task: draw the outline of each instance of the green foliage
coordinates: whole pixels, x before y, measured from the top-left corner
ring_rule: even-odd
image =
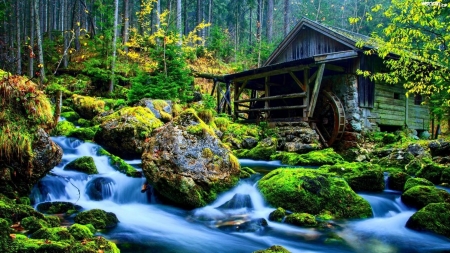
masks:
[[[281,160],[283,164],[294,165],[323,165],[327,164],[332,165],[344,161],[342,157],[338,154],[331,148],[320,150],[314,151],[304,154],[299,154],[291,152],[278,152],[270,157],[273,160]]]
[[[52,130],[51,135],[54,136],[68,136],[72,130],[73,131],[75,129],[75,125],[69,121],[63,120],[65,121],[59,121],[55,128]]]
[[[69,233],[77,240],[89,239],[93,237],[93,233],[89,227],[84,225],[78,224],[73,224],[69,229]]]
[[[212,26],[210,30],[211,33],[208,41],[207,48],[209,51],[213,52],[214,56],[221,59],[225,61],[229,61],[233,55],[234,53],[234,48],[232,42],[232,40],[230,34],[227,29],[224,29],[219,26]]]

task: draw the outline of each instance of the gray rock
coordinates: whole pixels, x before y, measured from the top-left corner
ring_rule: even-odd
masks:
[[[256,146],[258,143],[257,139],[252,137],[249,137],[245,138],[242,142],[242,148],[249,149],[256,147]]]
[[[425,151],[420,145],[416,144],[410,144],[407,149],[408,152],[415,156],[420,156],[424,154],[425,152]]]
[[[429,144],[430,152],[433,157],[438,156],[448,156],[450,153],[450,142],[440,140],[438,141],[434,141]]]
[[[422,131],[424,132],[420,133],[419,138],[422,139],[426,140],[430,138],[431,136],[431,134],[427,131]]]
[[[163,119],[161,112],[164,112],[172,116],[173,113],[172,108],[172,101],[168,100],[158,100],[146,99],[144,98],[137,103],[137,106],[141,106],[149,108],[155,116],[155,117],[159,119]],[[155,100],[157,104],[155,107]]]
[[[111,178],[105,177],[100,177],[90,180],[86,186],[86,193],[89,197],[90,199],[95,200],[101,200],[106,199],[112,196],[113,195],[112,186],[116,184],[115,183]]]

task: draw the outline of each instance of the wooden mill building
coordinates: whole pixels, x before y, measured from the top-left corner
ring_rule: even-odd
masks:
[[[410,97],[405,96],[406,90],[400,85],[396,86],[375,82],[356,74],[356,70],[384,71],[383,61],[377,56],[363,54],[366,50],[370,49],[370,45],[359,49],[356,45],[359,41],[369,42],[368,37],[337,28],[331,27],[303,18],[279,45],[261,68],[254,69],[224,76],[220,80],[228,89],[222,91],[216,81],[214,86],[218,94],[218,111],[223,112],[230,112],[233,107],[235,118],[247,121],[257,121],[262,120],[287,122],[306,121],[317,131],[323,143],[329,145],[344,137],[352,138],[363,130],[375,130],[390,131],[406,127],[420,131],[427,130],[430,122],[428,107],[421,105],[420,96]]]

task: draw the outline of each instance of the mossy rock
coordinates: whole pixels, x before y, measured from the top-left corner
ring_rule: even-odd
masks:
[[[81,127],[91,127],[93,123],[89,120],[88,120],[81,118],[76,121],[76,125],[77,125]]]
[[[385,184],[383,171],[381,169],[378,165],[367,162],[353,162],[351,163],[340,163],[333,165],[326,165],[319,168],[319,170],[323,172],[335,174],[343,177],[354,191],[383,191],[385,188]]]
[[[80,119],[80,115],[76,112],[74,111],[71,111],[67,112],[63,112],[61,113],[61,117],[63,117],[66,121],[73,122],[71,123],[77,122],[78,119]]]
[[[88,141],[92,141],[94,139],[95,135],[95,128],[75,128],[67,135],[69,137],[73,137],[79,139]]]
[[[50,227],[57,227],[61,225],[61,221],[59,217],[58,216],[54,216],[48,215],[44,217],[44,219],[47,223],[49,228]]]
[[[73,108],[72,108],[69,106],[63,106],[65,105],[61,106],[61,113],[70,112],[74,112]]]
[[[446,192],[445,190],[439,189],[434,186],[424,186],[418,185],[420,186],[415,186],[409,189],[402,194],[401,199],[404,203],[410,206],[417,208],[422,208],[431,203],[439,203],[443,202],[450,201],[450,193]]]
[[[341,163],[345,160],[331,148],[327,148],[327,149],[312,151],[308,153],[304,154],[300,154],[289,152],[279,152],[270,157],[273,160],[281,160],[283,164],[294,165],[332,165],[337,163]]]
[[[97,99],[93,97],[77,95],[75,93],[72,97],[73,101],[73,107],[76,112],[82,117],[89,120],[92,119],[98,114],[104,111],[105,106],[105,102],[100,99]]]
[[[30,233],[33,233],[42,228],[46,228],[50,226],[49,225],[44,219],[37,218],[32,216],[28,217],[27,217],[21,220],[21,226]]]
[[[403,191],[406,181],[412,177],[408,174],[402,171],[396,171],[398,172],[389,173],[388,179],[387,181],[389,190],[390,189],[399,191]]]
[[[74,238],[69,232],[66,228],[60,227],[51,228],[43,227],[30,235],[31,238],[36,239],[42,239],[54,241],[69,240],[74,240]]]
[[[0,218],[9,219],[13,222],[17,222],[22,220],[24,218],[31,216],[42,219],[44,218],[44,215],[38,212],[28,205],[19,204],[15,204],[7,201],[0,200]]]
[[[403,191],[406,191],[413,187],[418,186],[434,186],[434,184],[428,180],[423,178],[419,178],[415,177],[417,178],[410,178],[406,181],[404,186]]]
[[[263,250],[254,251],[253,253],[290,253],[290,251],[289,251],[283,247],[278,245],[274,245],[267,249]]]
[[[273,206],[278,206],[288,210],[316,215],[329,211],[331,215],[337,218],[363,218],[372,217],[372,210],[369,203],[350,188],[346,181],[331,174],[325,173],[315,170],[311,170],[300,168],[281,168],[273,171],[264,176],[258,183],[258,187],[267,202]]]
[[[91,224],[97,229],[112,228],[116,226],[119,221],[114,213],[110,212],[106,212],[100,209],[93,209],[91,210],[78,213],[76,217],[75,218],[75,222],[81,224],[85,225],[87,224]]]
[[[142,177],[142,172],[137,170],[132,166],[127,163],[122,159],[119,157],[112,154],[105,150],[105,149],[102,148],[98,150],[97,154],[99,155],[103,155],[108,156],[109,160],[109,164],[115,169],[120,172],[126,174],[127,176],[134,177]]]
[[[442,171],[440,182],[441,183],[446,184],[450,184],[450,167],[448,167],[446,168]]]
[[[75,125],[71,122],[67,121],[59,121],[56,127],[51,131],[51,135],[54,136],[67,136],[75,129],[76,129]]]
[[[394,143],[398,140],[398,136],[394,135],[396,134],[390,133],[385,133],[382,137],[382,142],[385,144],[390,144]]]
[[[88,174],[98,174],[98,171],[94,161],[93,157],[89,156],[84,156],[74,160],[67,164],[64,168],[64,170],[72,170],[82,172]]]
[[[439,234],[450,238],[450,203],[431,203],[426,206],[418,211],[410,217],[406,224],[408,228],[420,231],[427,231]]]
[[[286,211],[282,208],[280,207],[278,208],[269,214],[269,220],[271,221],[282,222],[286,215]]]
[[[438,164],[433,163],[431,164],[427,164],[416,173],[416,177],[424,178],[430,181],[435,184],[437,184],[441,183],[441,177],[443,172],[446,167]]]
[[[73,204],[74,203],[68,202],[55,201],[53,202],[43,202],[38,204],[36,208],[38,211],[43,213],[50,214],[51,214],[74,213],[79,211],[82,209],[81,206]]]
[[[286,223],[297,226],[306,227],[315,227],[320,223],[318,223],[313,215],[306,213],[294,213],[287,216],[286,215],[285,223]]]
[[[1,218],[0,219],[0,251],[3,252],[7,252],[11,250],[10,243],[11,245],[12,240],[10,236],[10,234],[12,231],[10,227],[11,225],[9,221],[5,219]]]
[[[240,176],[239,176],[241,179],[246,178],[248,178],[255,174],[257,174],[257,172],[256,172],[252,169],[248,167],[241,167],[240,174]]]
[[[412,176],[416,176],[417,172],[423,168],[426,164],[423,160],[419,159],[415,159],[403,167],[401,167],[401,169],[405,168],[405,172]]]
[[[263,140],[262,140],[253,148],[248,151],[245,155],[246,159],[247,158],[258,160],[267,160],[271,159],[271,156],[276,153],[277,145],[278,142],[276,138],[267,138]]]
[[[89,239],[93,237],[93,233],[89,227],[85,225],[79,224],[76,223],[69,227],[69,233],[77,240]]]

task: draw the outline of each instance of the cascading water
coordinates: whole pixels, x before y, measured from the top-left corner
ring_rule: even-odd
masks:
[[[241,181],[238,186],[223,194],[211,205],[191,211],[187,211],[157,203],[149,191],[141,193],[141,187],[145,182],[145,178],[130,178],[114,170],[108,163],[108,157],[97,155],[98,145],[64,137],[56,137],[52,139],[64,149],[63,162],[36,185],[31,196],[35,204],[46,201],[68,201],[81,206],[85,209],[99,208],[116,214],[121,223],[115,228],[106,232],[105,236],[116,241],[122,252],[238,252],[247,253],[277,245],[281,245],[293,252],[439,252],[450,248],[450,241],[445,238],[416,232],[405,228],[404,224],[414,211],[404,206],[399,199],[399,192],[386,191],[381,194],[360,194],[372,204],[375,218],[355,221],[340,221],[334,230],[320,230],[295,227],[281,223],[266,221],[269,213],[275,209],[268,206],[254,185],[258,178],[253,178]],[[63,170],[64,165],[81,156],[92,156],[99,172],[97,175],[87,175],[83,173]],[[244,160],[242,164],[253,168],[258,167],[264,171],[280,167],[279,162],[267,162]],[[133,166],[139,167],[140,160],[126,161]],[[344,243],[328,240],[337,236],[344,239]]]

